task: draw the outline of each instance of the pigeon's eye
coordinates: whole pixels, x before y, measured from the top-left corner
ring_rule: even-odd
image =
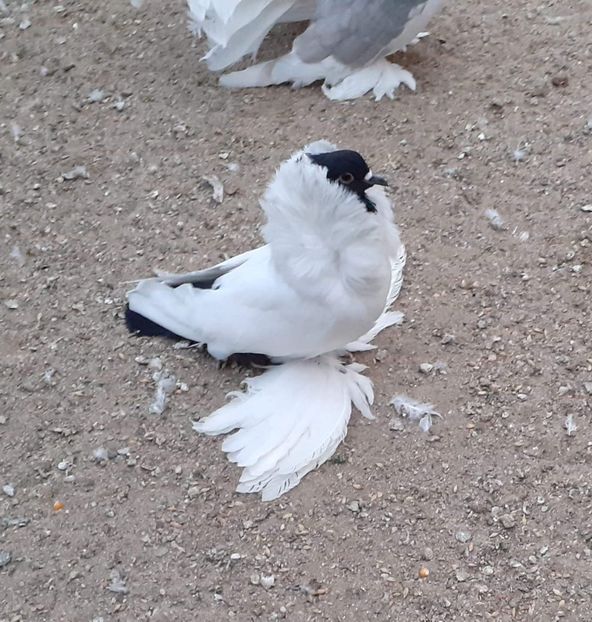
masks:
[[[352,183],[354,180],[354,175],[348,172],[343,174],[339,177],[339,181],[344,184],[348,185]]]

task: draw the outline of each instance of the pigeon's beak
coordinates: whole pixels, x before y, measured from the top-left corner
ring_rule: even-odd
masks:
[[[381,177],[372,175],[371,177],[366,180],[369,186],[373,186],[375,185],[386,186],[386,187],[389,185],[386,179],[385,179]]]

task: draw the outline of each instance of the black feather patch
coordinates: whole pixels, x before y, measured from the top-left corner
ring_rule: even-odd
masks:
[[[131,310],[126,305],[125,312],[125,320],[127,329],[132,333],[134,333],[140,336],[146,336],[150,337],[161,336],[177,340],[181,340],[182,338],[170,331],[164,328],[158,324]]]
[[[178,341],[184,339],[165,328],[137,313],[129,309],[129,306],[126,306],[125,313],[125,321],[129,332],[142,336],[154,337],[161,336]],[[211,289],[216,280],[215,278],[207,281],[192,283],[193,287],[200,289]]]

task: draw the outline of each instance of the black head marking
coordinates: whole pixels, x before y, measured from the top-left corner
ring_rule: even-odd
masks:
[[[365,160],[358,152],[351,150],[340,150],[318,154],[306,154],[314,163],[327,169],[327,178],[331,181],[338,183],[358,196],[370,212],[376,212],[376,206],[366,195],[366,190],[375,185],[388,185],[383,178],[373,176]]]

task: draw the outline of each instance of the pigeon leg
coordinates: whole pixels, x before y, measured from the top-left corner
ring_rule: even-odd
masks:
[[[231,355],[226,360],[218,362],[218,369],[223,369],[230,366],[235,366],[245,368],[251,367],[256,368],[262,368],[272,366],[272,360],[267,355],[254,353],[236,353]]]

